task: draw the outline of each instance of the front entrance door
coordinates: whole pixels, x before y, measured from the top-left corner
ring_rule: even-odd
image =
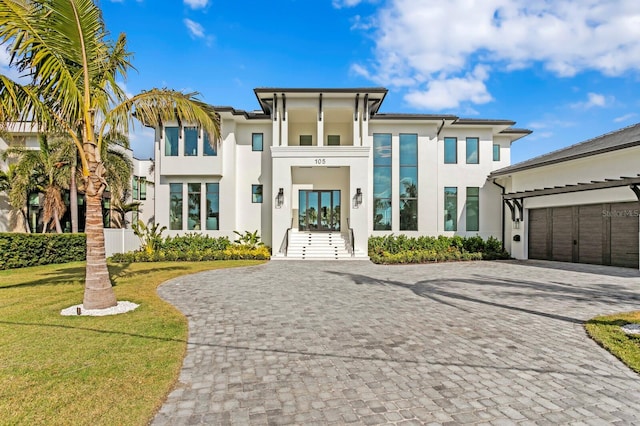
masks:
[[[340,190],[299,190],[299,229],[302,231],[340,231]]]

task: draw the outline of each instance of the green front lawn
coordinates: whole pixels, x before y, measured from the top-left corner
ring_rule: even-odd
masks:
[[[205,270],[260,264],[264,261],[214,261],[210,262],[165,262],[159,263],[113,264],[109,266],[118,300],[141,304],[135,311],[122,315],[99,317],[61,316],[59,310],[81,303],[83,294],[84,262],[0,271],[0,420],[2,424],[92,425],[103,424],[145,424],[150,420],[177,378],[186,348],[187,320],[178,311],[158,297],[156,289],[159,284],[173,277]]]
[[[634,312],[596,317],[590,320],[586,323],[585,327],[590,337],[618,358],[633,370],[640,373],[640,335],[627,335],[622,331],[620,327],[626,324],[633,323],[640,323],[640,311]]]

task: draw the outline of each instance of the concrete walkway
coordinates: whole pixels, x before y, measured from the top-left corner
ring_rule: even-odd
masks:
[[[478,262],[407,266],[377,266],[367,262],[273,262],[255,267],[211,271],[172,280],[161,286],[159,293],[189,317],[190,332],[187,355],[177,384],[152,424],[382,424],[477,424],[640,424],[640,378],[588,338],[581,323],[594,315],[640,309],[640,274],[637,270],[545,262]]]

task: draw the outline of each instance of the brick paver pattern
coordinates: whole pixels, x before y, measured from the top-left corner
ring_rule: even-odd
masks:
[[[205,424],[563,424],[640,424],[640,377],[587,337],[582,322],[596,315],[640,309],[640,274],[637,270],[545,262],[474,262],[405,266],[377,266],[365,261],[341,262],[282,261],[254,267],[211,271],[170,280],[158,289],[161,296],[181,310],[189,319],[189,334],[186,358],[177,384],[153,421],[154,425]]]

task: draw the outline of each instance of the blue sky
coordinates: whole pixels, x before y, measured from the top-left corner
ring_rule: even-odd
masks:
[[[125,31],[137,71],[131,71],[125,85],[130,94],[157,86],[199,92],[205,102],[250,110],[259,108],[252,90],[256,87],[355,87],[384,86],[390,90],[381,112],[450,113],[465,117],[517,120],[516,126],[532,129],[535,133],[513,144],[512,162],[518,162],[640,121],[639,107],[640,33],[640,3],[636,0],[446,0],[290,0],[260,1],[178,0],[101,0],[105,21],[112,36]],[[136,157],[147,158],[152,154],[152,137],[149,131],[137,132],[132,138]]]

